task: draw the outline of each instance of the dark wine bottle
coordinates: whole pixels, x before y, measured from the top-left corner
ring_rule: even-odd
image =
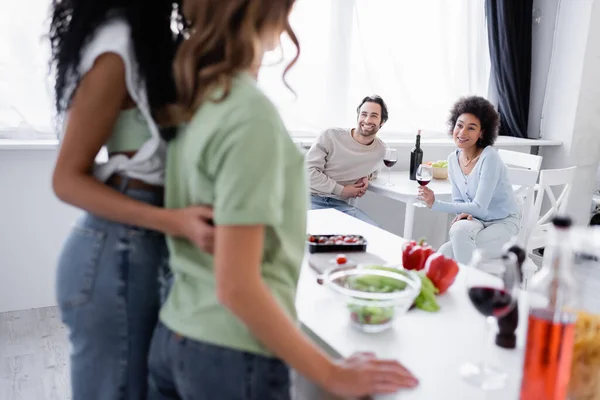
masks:
[[[515,332],[518,326],[519,318],[519,308],[517,303],[511,311],[505,316],[498,318],[498,332],[495,339],[495,343],[500,347],[508,349],[512,349],[516,347],[516,336]],[[522,267],[526,257],[526,253],[523,248],[514,243],[509,245],[506,251],[511,252],[516,256],[519,276],[519,282],[522,282]]]
[[[420,146],[421,130],[419,130],[417,134],[416,139],[415,147],[411,150],[410,163],[409,170],[410,180],[416,181],[416,176],[417,170],[423,159],[423,151]]]

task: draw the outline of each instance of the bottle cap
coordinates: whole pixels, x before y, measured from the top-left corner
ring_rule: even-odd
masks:
[[[562,215],[556,215],[552,220],[553,225],[557,228],[569,228],[572,224],[572,220],[570,217]]]

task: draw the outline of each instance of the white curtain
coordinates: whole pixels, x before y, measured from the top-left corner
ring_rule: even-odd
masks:
[[[449,108],[459,96],[474,94],[487,96],[490,66],[483,0],[298,0],[292,15],[292,24],[301,43],[301,58],[289,75],[289,82],[298,94],[295,100],[279,80],[285,61],[275,66],[263,68],[258,81],[279,108],[289,129],[297,136],[313,134],[330,126],[352,126],[356,117],[356,107],[365,95],[376,93],[383,97],[389,108],[390,118],[385,128],[386,134],[414,134],[418,128],[431,133],[446,133],[446,120]],[[284,56],[290,57],[289,42],[283,39]],[[267,63],[278,59],[278,54],[266,58]]]
[[[49,77],[49,63],[50,51],[47,36],[50,0],[36,0],[14,1],[2,0],[0,15],[0,137],[10,137],[24,139],[47,137],[52,137],[53,111],[51,84]]]
[[[390,118],[385,129],[387,138],[396,133],[413,135],[416,129],[444,133],[446,116],[450,106],[459,96],[471,94],[487,95],[490,68],[483,0],[297,0],[290,20],[301,43],[301,58],[288,75],[288,81],[297,94],[290,93],[280,79],[283,69],[293,54],[293,45],[284,37],[282,41],[283,56],[278,50],[266,56],[259,78],[259,84],[277,105],[289,130],[296,136],[311,136],[330,126],[350,126],[354,124],[356,106],[365,95],[375,93],[383,97],[390,109]],[[0,136],[35,137],[52,135],[53,117],[52,91],[48,73],[49,46],[46,38],[49,0],[3,1],[0,16]]]

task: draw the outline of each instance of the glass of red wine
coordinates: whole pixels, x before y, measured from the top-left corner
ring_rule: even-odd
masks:
[[[421,164],[417,169],[416,175],[416,179],[418,183],[422,186],[426,186],[431,180],[433,176],[433,171],[432,166],[425,164]],[[417,201],[413,203],[414,206],[419,207],[427,207],[427,205],[424,201],[417,197]]]
[[[466,284],[468,297],[477,311],[485,317],[486,340],[481,355],[481,361],[477,363],[465,363],[460,370],[460,374],[465,381],[484,390],[495,390],[503,388],[506,384],[508,374],[500,368],[490,365],[489,352],[493,345],[496,332],[497,319],[507,315],[516,305],[516,301],[519,284],[519,276],[517,258],[512,252],[504,253],[485,251],[478,249],[474,253],[469,266],[466,270]]]
[[[397,150],[392,148],[387,148],[386,151],[383,161],[388,170],[388,182],[384,185],[387,186],[394,186],[394,185],[391,181],[391,169],[397,162]]]

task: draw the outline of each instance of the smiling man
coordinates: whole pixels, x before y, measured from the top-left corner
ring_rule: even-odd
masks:
[[[364,98],[357,109],[357,126],[351,129],[337,128],[328,129],[321,133],[307,153],[306,158],[310,183],[312,209],[334,208],[371,224],[377,225],[366,213],[349,204],[349,200],[361,197],[365,194],[370,181],[376,177],[385,155],[386,145],[377,137],[377,133],[388,119],[388,110],[381,96],[373,95]]]

